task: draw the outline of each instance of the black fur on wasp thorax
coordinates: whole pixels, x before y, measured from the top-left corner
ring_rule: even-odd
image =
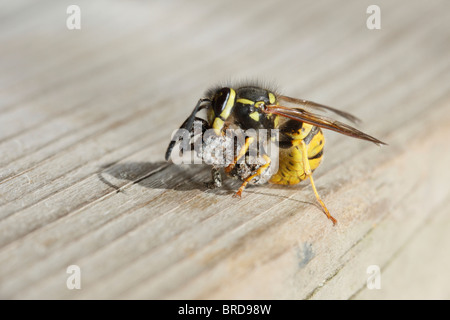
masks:
[[[226,174],[244,181],[235,196],[240,197],[248,183],[263,183],[267,182],[277,184],[292,185],[309,178],[315,195],[327,217],[335,224],[336,220],[330,213],[318,194],[311,174],[319,165],[323,157],[323,151],[325,140],[321,128],[332,130],[342,134],[372,142],[378,145],[385,143],[348,125],[317,113],[318,112],[331,112],[352,122],[358,122],[357,118],[346,112],[310,101],[284,96],[258,85],[243,85],[235,88],[227,87],[219,87],[207,91],[205,98],[200,99],[191,114],[179,128],[189,133],[191,138],[195,137],[194,124],[200,124],[202,137],[207,131],[212,131],[208,138],[202,138],[202,150],[217,147],[233,151],[233,159],[223,167]],[[233,138],[228,139],[225,133],[230,129],[252,130],[258,132],[277,129],[278,159],[278,166],[273,171],[273,157],[269,156],[264,148],[260,149],[253,162],[249,163],[252,148],[256,143],[254,136],[246,136],[242,143],[237,144]],[[220,165],[213,165],[212,175],[213,179],[211,185],[217,187],[221,185]],[[176,142],[180,139],[180,135],[175,135],[167,149],[165,157],[169,161]],[[206,110],[207,116],[206,120],[196,116],[202,110]],[[273,136],[268,133],[266,140],[273,140]],[[189,150],[196,149],[190,141]],[[206,156],[206,152],[200,152],[201,156]],[[182,142],[186,151],[186,141]]]

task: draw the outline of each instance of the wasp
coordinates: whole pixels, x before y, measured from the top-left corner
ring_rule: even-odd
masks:
[[[224,167],[225,173],[232,177],[240,179],[242,184],[234,196],[239,198],[249,183],[270,183],[284,185],[294,185],[308,178],[316,198],[326,216],[336,225],[337,221],[330,213],[317,191],[312,174],[322,161],[325,141],[322,129],[328,129],[351,137],[369,141],[381,146],[385,143],[351,126],[321,114],[329,112],[355,123],[360,120],[349,113],[327,106],[306,100],[294,98],[278,94],[275,90],[267,89],[259,85],[241,85],[234,88],[230,86],[217,87],[207,91],[204,98],[200,99],[191,114],[180,127],[194,135],[193,129],[194,123],[199,123],[202,128],[202,133],[210,129],[214,134],[203,142],[203,147],[217,146],[233,144],[233,139],[226,139],[225,132],[228,128],[252,129],[257,131],[278,129],[278,135],[276,139],[279,147],[279,156],[277,170],[270,173],[272,158],[263,150],[256,156],[257,160],[250,164],[242,160],[248,158],[251,146],[256,142],[254,136],[245,137],[244,142],[231,148],[235,152],[232,161]],[[221,177],[218,166],[213,166],[212,174],[213,178],[212,186],[221,186]],[[166,161],[170,159],[173,149],[180,137],[174,137],[169,144],[165,155]],[[202,109],[207,111],[207,120],[196,116]],[[274,139],[267,135],[267,139]]]

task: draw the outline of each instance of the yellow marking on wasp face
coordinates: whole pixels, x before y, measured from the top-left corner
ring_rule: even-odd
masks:
[[[244,98],[240,98],[236,100],[237,103],[248,104],[253,105],[255,102],[251,100]]]
[[[255,107],[257,108],[261,108],[261,105],[264,105],[264,102],[262,101],[257,101],[259,102],[255,102]]]
[[[230,95],[227,102],[225,107],[221,113],[220,115],[223,119],[227,119],[229,116],[231,112],[234,105],[235,105],[235,101],[236,93],[234,89],[230,88]]]
[[[253,112],[249,114],[250,118],[251,118],[256,121],[259,121],[260,117],[258,112],[256,111],[254,112]]]
[[[216,135],[220,136],[221,134],[222,129],[224,125],[224,121],[221,119],[217,117],[214,120],[213,125],[214,126],[212,126],[216,134]]]
[[[269,93],[268,95],[270,104],[274,104],[276,102],[276,98],[274,94],[269,92]]]

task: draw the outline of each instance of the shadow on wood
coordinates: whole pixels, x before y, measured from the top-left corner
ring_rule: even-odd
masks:
[[[124,192],[124,189],[131,184],[137,184],[150,189],[160,189],[180,191],[187,191],[198,190],[207,193],[224,196],[233,196],[240,186],[241,182],[235,179],[229,178],[226,174],[222,173],[224,179],[222,187],[218,188],[211,188],[207,186],[211,180],[209,172],[211,167],[207,165],[194,166],[184,165],[179,166],[162,161],[152,163],[148,162],[109,163],[101,167],[101,171],[97,175],[100,181],[119,192]],[[321,208],[316,202],[293,199],[291,197],[279,194],[276,190],[290,188],[297,188],[299,192],[304,188],[308,188],[309,181],[304,181],[304,183],[292,186],[284,186],[269,184],[264,184],[274,192],[264,192],[262,189],[264,185],[247,185],[243,197],[251,194],[278,198],[314,206],[321,210]],[[116,184],[110,181],[114,179],[129,181],[121,184]]]
[[[228,195],[233,189],[226,190],[226,186],[222,189],[210,189],[205,184],[210,181],[208,166],[204,165],[198,166],[180,166],[161,161],[153,163],[149,162],[144,162],[112,163],[102,166],[100,171],[97,175],[100,181],[120,192],[123,187],[130,184],[128,183],[119,186],[111,182],[105,175],[105,174],[119,180],[126,180],[134,184],[138,184],[147,188],[156,189],[170,189],[180,191],[187,191],[198,190],[207,192],[222,193],[225,191]]]

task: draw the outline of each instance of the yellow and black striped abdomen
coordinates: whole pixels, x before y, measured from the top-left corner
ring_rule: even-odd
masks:
[[[283,184],[287,185],[292,184],[296,184],[307,178],[304,169],[301,142],[303,140],[307,146],[308,158],[311,170],[314,171],[319,165],[323,157],[324,137],[320,128],[309,124],[303,123],[298,130],[293,130],[284,133],[291,138],[291,146],[284,149],[280,148],[279,165],[278,171],[271,178],[269,182],[276,184]]]

